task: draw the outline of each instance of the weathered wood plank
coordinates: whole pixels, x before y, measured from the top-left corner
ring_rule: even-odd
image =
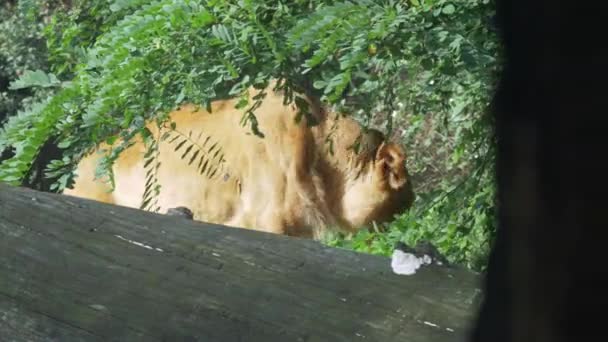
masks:
[[[16,341],[70,340],[191,341],[437,341],[458,341],[466,337],[480,295],[478,275],[460,269],[432,266],[425,267],[412,277],[392,274],[390,259],[326,247],[314,241],[213,225],[65,196],[0,185],[0,335]]]

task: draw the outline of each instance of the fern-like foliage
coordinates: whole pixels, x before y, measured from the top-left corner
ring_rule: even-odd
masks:
[[[161,142],[165,142],[167,147],[171,147],[171,152],[179,155],[182,160],[190,166],[196,169],[201,176],[211,181],[216,180],[223,173],[225,165],[225,156],[219,143],[213,139],[212,135],[205,134],[201,131],[197,134],[191,130],[186,134],[178,129],[174,123],[165,123],[161,128],[161,134],[160,139],[156,140],[151,138],[151,134],[147,129],[144,141],[147,146],[146,152],[144,155],[144,168],[146,171],[146,179],[144,192],[140,208],[156,212],[160,210],[158,203],[158,198],[162,185],[158,183],[157,175],[161,165],[159,159]]]
[[[213,139],[211,135],[206,135],[200,132],[193,138],[193,131],[189,131],[187,135],[173,127],[171,130],[166,132],[162,135],[161,140],[165,140],[170,144],[174,145],[173,150],[176,153],[180,153],[180,158],[186,161],[188,165],[192,165],[202,175],[209,179],[213,179],[220,174],[223,169],[225,161],[225,156],[219,143]]]
[[[337,103],[346,96],[350,101],[340,103],[344,109],[370,114],[379,109],[391,115],[397,100],[407,100],[405,110],[443,109],[452,105],[445,101],[446,95],[438,98],[437,85],[427,90],[430,98],[416,97],[435,75],[443,92],[462,93],[468,78],[441,72],[444,65],[433,65],[432,58],[465,49],[473,56],[489,56],[485,44],[473,45],[458,37],[469,27],[452,26],[455,17],[446,10],[437,13],[426,5],[413,6],[399,1],[381,1],[359,0],[341,2],[327,1],[254,1],[138,0],[135,7],[119,1],[110,2],[105,10],[125,15],[121,20],[114,16],[114,21],[79,58],[79,62],[72,68],[74,76],[47,104],[35,107],[36,114],[21,114],[31,118],[26,129],[21,129],[23,122],[11,121],[6,124],[5,132],[18,132],[1,136],[2,145],[14,148],[14,157],[0,165],[0,180],[20,183],[44,141],[55,139],[72,162],[95,144],[118,133],[127,144],[134,135],[143,133],[144,121],[161,117],[178,104],[189,101],[208,107],[211,100],[229,96],[239,96],[251,85],[263,85],[271,78],[288,78],[287,86],[297,88],[310,79],[327,101]],[[254,111],[256,103],[250,105],[242,123],[249,124],[258,136]],[[462,10],[483,8],[483,1],[459,1]],[[435,45],[451,36],[453,41],[449,48],[435,49]],[[435,27],[426,22],[432,17],[441,18]],[[455,55],[450,63],[463,61],[463,56]],[[384,117],[390,129],[393,115]],[[103,5],[93,6],[96,11],[103,12]],[[404,71],[414,74],[402,80]],[[65,169],[60,161],[53,167]],[[481,83],[476,86],[481,89],[488,84]],[[475,104],[467,103],[459,111]]]
[[[158,172],[161,165],[159,158],[160,153],[159,142],[155,139],[152,138],[151,132],[145,128],[143,136],[143,141],[146,146],[146,151],[144,155],[144,168],[146,171],[146,179],[142,201],[140,205],[140,209],[157,212],[161,209],[158,204],[158,194],[159,196],[161,186],[158,182]]]

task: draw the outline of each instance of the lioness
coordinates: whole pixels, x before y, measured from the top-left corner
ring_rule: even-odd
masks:
[[[405,162],[406,156],[403,149],[394,143],[386,141],[379,131],[363,132],[361,126],[351,118],[333,116],[325,111],[316,99],[302,95],[309,105],[312,116],[319,124],[312,126],[307,125],[305,116],[298,122],[294,119],[299,109],[293,103],[284,105],[282,92],[273,90],[275,81],[264,90],[267,94],[261,105],[254,112],[263,138],[251,133],[251,128],[240,124],[244,111],[235,109],[238,99],[219,100],[212,103],[210,112],[187,103],[168,115],[174,125],[159,129],[155,123],[148,122],[147,127],[156,138],[160,137],[158,159],[161,163],[155,174],[161,187],[157,205],[163,211],[179,206],[190,208],[195,220],[294,236],[317,238],[324,231],[335,228],[344,231],[353,231],[374,221],[378,223],[392,219],[393,215],[409,208],[415,199]],[[134,144],[120,154],[113,167],[115,188],[112,193],[107,183],[93,177],[100,153],[112,146],[103,143],[81,160],[76,169],[76,178],[73,189],[65,189],[65,194],[136,208],[140,208],[147,178],[155,164],[145,165],[145,147],[142,138],[136,138]],[[253,96],[261,91],[252,87],[249,91],[249,104],[254,103]],[[361,142],[359,151],[353,148],[357,141]]]

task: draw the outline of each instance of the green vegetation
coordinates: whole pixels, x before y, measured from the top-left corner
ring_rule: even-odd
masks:
[[[9,68],[0,68],[0,78],[13,80],[8,89],[1,89],[0,109],[9,115],[0,132],[0,150],[11,154],[0,163],[0,181],[16,184],[31,182],[33,166],[40,162],[42,147],[50,141],[61,149],[62,156],[45,164],[45,176],[54,182],[49,191],[59,191],[71,182],[73,166],[88,148],[116,133],[127,139],[141,134],[149,143],[151,153],[155,145],[142,123],[151,117],[159,120],[179,102],[190,101],[204,105],[217,98],[240,95],[250,85],[262,85],[271,78],[285,78],[289,89],[299,90],[311,84],[324,101],[350,113],[364,124],[378,128],[403,140],[408,149],[410,167],[418,196],[415,207],[385,227],[386,232],[362,232],[354,236],[329,236],[325,243],[372,253],[389,254],[396,240],[411,243],[423,238],[431,241],[452,260],[477,270],[485,268],[487,250],[494,234],[494,153],[490,118],[486,115],[499,66],[499,45],[490,25],[494,10],[489,0],[354,0],[350,1],[292,0],[126,0],[53,2],[46,0],[21,0],[0,10],[3,23],[0,27],[0,61],[10,61]],[[100,174],[110,175],[108,167],[122,149],[118,148],[99,168]],[[242,120],[255,131],[255,111]],[[241,102],[242,107],[256,104]]]
[[[22,108],[23,104],[33,103],[45,96],[40,89],[25,88],[21,89],[9,89],[9,83],[27,70],[48,70],[47,53],[43,31],[45,24],[43,15],[37,12],[30,2],[14,2],[8,1],[0,6],[0,122],[10,114]]]

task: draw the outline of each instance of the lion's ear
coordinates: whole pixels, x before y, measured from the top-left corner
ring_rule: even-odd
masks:
[[[393,143],[382,142],[378,148],[376,155],[376,164],[383,182],[388,185],[391,189],[397,190],[404,186],[407,182],[407,174],[405,164],[405,160],[406,158],[405,153],[401,147]]]

